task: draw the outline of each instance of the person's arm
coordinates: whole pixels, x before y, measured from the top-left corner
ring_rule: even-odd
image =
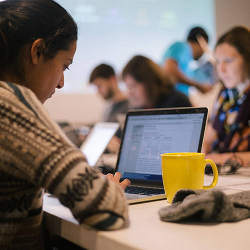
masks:
[[[121,142],[121,139],[116,136],[113,136],[108,145],[107,148],[109,152],[114,154],[118,154]]]
[[[214,160],[216,164],[217,163],[223,165],[224,163],[230,159],[232,160],[236,160],[241,164],[244,166],[249,166],[250,168],[250,152],[237,152],[219,153],[211,152],[212,148],[211,147],[213,142],[217,139],[217,135],[216,130],[212,127],[211,123],[208,123],[206,127],[206,130],[203,145],[202,151],[206,154],[206,158],[208,158]]]
[[[212,144],[217,138],[217,134],[215,129],[213,128],[211,123],[209,121],[206,126],[206,128],[204,138],[203,144],[202,151],[206,154],[210,152],[211,152],[212,148]]]
[[[4,169],[7,174],[26,182],[28,186],[41,187],[58,197],[61,203],[70,209],[75,218],[81,223],[97,229],[108,230],[116,229],[122,227],[128,219],[128,211],[127,202],[123,190],[130,182],[127,180],[119,184],[120,175],[110,176],[108,178],[87,165],[83,153],[64,139],[55,123],[45,116],[46,112],[31,92],[26,100],[27,105],[23,105],[20,101],[14,94],[10,103],[2,102],[2,112],[0,112],[1,126],[9,128],[8,133],[5,133],[5,139],[6,143],[1,147],[4,152],[8,152],[8,163]],[[27,91],[24,96],[25,97],[29,91]]]
[[[170,58],[165,61],[164,69],[166,73],[174,83],[180,82],[196,88],[203,93],[205,93],[211,90],[212,88],[211,84],[207,83],[208,84],[202,84],[187,77],[180,71],[178,67],[178,63],[174,59]]]
[[[228,153],[210,153],[206,155],[206,159],[207,158],[214,160],[215,163],[223,165],[224,163],[230,159],[233,160],[235,160],[241,164],[242,164],[242,166],[250,167],[250,152],[236,152],[232,153],[230,152]]]

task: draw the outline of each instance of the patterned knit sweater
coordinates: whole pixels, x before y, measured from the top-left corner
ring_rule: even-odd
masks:
[[[80,151],[70,143],[58,126],[50,119],[42,105],[33,92],[26,88],[15,84],[0,81],[0,249],[32,250],[43,249],[41,237],[42,202],[44,189],[57,196],[62,204],[70,208],[75,218],[81,223],[92,227],[96,229],[107,230],[117,229],[123,226],[128,217],[126,200],[123,192],[119,185],[110,181],[104,176],[87,165],[84,157]]]

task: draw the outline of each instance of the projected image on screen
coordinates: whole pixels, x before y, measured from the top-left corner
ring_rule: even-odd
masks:
[[[68,10],[77,22],[79,29],[78,47],[71,70],[65,73],[65,86],[64,91],[71,92],[81,92],[88,81],[88,77],[92,69],[98,64],[104,62],[111,64],[119,73],[127,61],[135,54],[144,54],[159,63],[165,48],[176,40],[184,40],[188,30],[195,25],[202,25],[208,32],[213,42],[214,36],[214,4],[213,0],[181,0],[177,1],[167,0],[107,0],[103,1],[97,0],[58,0],[56,1]]]

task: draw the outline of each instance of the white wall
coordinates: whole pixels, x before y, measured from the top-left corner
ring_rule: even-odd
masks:
[[[217,38],[221,35],[227,30],[236,25],[242,25],[246,26],[250,29],[250,0],[215,0],[215,16],[216,30]]]
[[[103,110],[105,106],[104,102],[98,95],[94,94],[65,94],[57,93],[50,99],[45,103],[45,107],[48,111],[53,119],[57,121],[67,121],[77,123],[82,123],[91,124],[96,122],[100,120],[102,116]]]
[[[93,123],[101,119],[102,112],[105,104],[104,103],[99,96],[92,94],[57,94],[50,100],[45,104],[45,106],[51,115],[51,117],[57,121],[67,120],[73,122]],[[215,0],[215,7],[216,29],[216,33],[217,37],[233,26],[236,25],[244,25],[250,28],[250,0]]]

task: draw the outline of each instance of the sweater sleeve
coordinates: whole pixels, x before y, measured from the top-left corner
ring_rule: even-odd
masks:
[[[110,181],[100,173],[88,166],[81,151],[69,143],[63,137],[56,125],[50,126],[49,123],[41,120],[40,113],[44,115],[43,107],[38,105],[33,105],[28,101],[25,105],[15,94],[6,92],[4,95],[0,95],[0,144],[1,150],[0,155],[4,172],[30,185],[44,188],[59,198],[61,203],[71,209],[74,216],[79,222],[97,229],[108,230],[116,229],[122,227],[128,218],[127,203],[123,191],[118,184]],[[28,99],[32,100],[33,96]],[[54,121],[50,121],[52,125]]]

